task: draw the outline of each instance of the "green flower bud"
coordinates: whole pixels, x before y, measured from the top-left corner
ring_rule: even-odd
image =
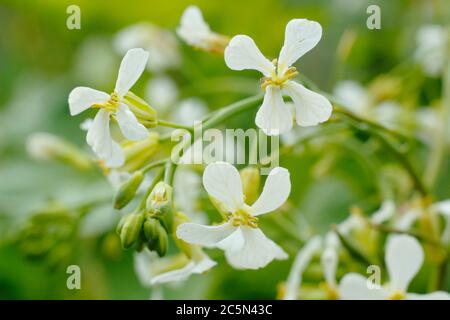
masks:
[[[156,127],[157,123],[157,113],[155,109],[154,109],[147,103],[142,99],[133,93],[129,92],[125,95],[124,100],[131,110],[135,115],[140,123],[142,123],[145,127],[150,128]]]
[[[258,167],[246,167],[240,171],[240,175],[242,183],[243,191],[246,201],[246,203],[250,205],[254,203],[257,199],[259,194],[260,180],[260,173]]]
[[[122,227],[120,231],[120,235],[122,246],[125,249],[129,248],[135,244],[138,239],[140,235],[144,219],[144,215],[143,212],[129,214],[126,218]]]
[[[150,218],[145,220],[143,227],[144,233],[146,238],[148,242],[156,242],[158,239],[159,235],[158,235],[160,223],[157,219]]]
[[[151,250],[157,252],[159,256],[163,256],[167,253],[168,245],[169,245],[168,240],[168,236],[166,230],[158,219],[148,218],[144,223],[143,232],[147,242],[147,247]]]
[[[156,153],[159,149],[159,134],[156,132],[150,132],[147,138],[143,140],[139,141],[128,141],[122,145],[125,155],[125,163],[123,169],[127,171],[133,171],[138,170],[150,161],[151,161]]]
[[[126,182],[121,185],[115,196],[114,201],[114,208],[121,209],[127,205],[134,197],[136,193],[144,178],[144,174],[140,171],[136,171]]]
[[[156,251],[160,257],[164,256],[167,252],[169,244],[168,237],[168,235],[164,228],[161,227],[159,234],[158,244],[156,248]]]

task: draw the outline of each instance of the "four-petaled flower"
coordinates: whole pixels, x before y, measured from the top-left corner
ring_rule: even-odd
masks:
[[[379,299],[409,299],[413,300],[424,299],[430,299],[434,300],[443,299],[450,299],[450,295],[446,292],[438,291],[427,294],[416,294],[407,292],[408,287],[413,278],[419,271],[423,263],[424,257],[424,252],[418,241],[413,237],[406,235],[394,235],[389,238],[386,247],[385,260],[390,282],[383,287],[370,284],[374,287],[369,286],[368,280],[364,276],[355,273],[351,273],[344,276],[339,285],[339,291],[342,299],[349,299],[353,300],[358,299],[378,300]]]
[[[115,167],[121,166],[124,162],[124,155],[119,144],[113,140],[110,133],[109,122],[111,117],[116,118],[122,133],[127,139],[136,141],[145,139],[148,135],[147,129],[139,122],[134,114],[124,102],[123,98],[138,79],[144,70],[148,59],[148,53],[142,49],[136,48],[128,51],[125,55],[121,63],[114,91],[110,94],[87,87],[77,87],[73,89],[69,95],[68,101],[71,115],[76,115],[91,107],[99,109],[87,133],[87,142],[100,159],[106,162],[106,166]]]
[[[292,129],[294,116],[284,102],[282,94],[283,92],[290,96],[295,106],[295,118],[298,126],[313,126],[328,120],[332,112],[332,105],[325,97],[306,88],[302,85],[292,80],[298,73],[296,68],[291,65],[317,44],[321,38],[322,30],[319,23],[305,19],[294,19],[289,22],[286,27],[284,44],[278,58],[272,62],[265,58],[251,38],[245,35],[238,35],[232,38],[225,51],[225,62],[230,69],[237,70],[251,69],[259,71],[264,75],[262,79],[262,87],[265,91],[264,99],[255,119],[256,125],[269,135],[278,135]]]
[[[227,221],[219,225],[213,226],[206,226],[194,223],[183,223],[177,227],[177,237],[189,243],[201,245],[207,247],[216,247],[224,250],[227,260],[233,267],[243,269],[256,269],[264,267],[274,259],[287,259],[287,254],[277,245],[272,240],[268,239],[258,227],[258,216],[273,211],[281,206],[289,196],[291,186],[290,182],[289,173],[286,169],[279,167],[273,169],[268,176],[261,195],[257,201],[249,207],[244,201],[242,184],[238,170],[227,162],[215,162],[206,167],[203,177],[203,184],[210,197],[219,203],[227,213]]]

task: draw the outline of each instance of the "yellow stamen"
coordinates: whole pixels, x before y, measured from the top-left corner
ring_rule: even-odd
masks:
[[[106,110],[107,111],[114,113],[117,111],[119,103],[119,98],[118,93],[114,91],[115,92],[111,93],[110,98],[107,102],[103,103],[95,104],[91,106],[94,108],[102,108]]]
[[[232,225],[237,227],[240,226],[247,226],[253,228],[258,228],[258,218],[253,216],[253,215],[246,210],[241,208],[232,214],[229,215],[229,220],[231,220]]]

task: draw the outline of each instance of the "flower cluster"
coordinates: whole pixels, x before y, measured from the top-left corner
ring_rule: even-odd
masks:
[[[312,298],[341,299],[450,299],[450,295],[442,290],[442,278],[427,293],[415,290],[414,280],[428,260],[444,269],[450,241],[450,200],[435,201],[428,190],[433,181],[425,184],[401,147],[410,141],[405,138],[405,111],[396,100],[399,80],[394,74],[374,80],[367,89],[354,81],[342,81],[336,85],[333,96],[310,84],[295,63],[316,46],[322,37],[322,26],[317,22],[305,19],[291,19],[285,27],[284,42],[277,58],[270,60],[263,55],[251,37],[241,34],[230,37],[213,31],[197,6],[188,6],[182,15],[176,34],[148,23],[140,23],[121,30],[113,39],[114,48],[123,56],[114,89],[109,93],[82,86],[73,89],[68,97],[70,115],[91,114],[82,124],[91,155],[60,138],[44,133],[36,133],[27,141],[27,149],[35,158],[60,160],[82,170],[89,170],[97,166],[115,190],[113,206],[118,211],[116,237],[123,249],[133,249],[135,270],[142,285],[153,288],[167,283],[184,281],[192,275],[206,273],[218,264],[209,257],[209,249],[221,249],[228,265],[235,269],[258,269],[294,258],[287,281],[279,285],[279,297],[283,299]],[[331,129],[332,136],[344,127],[346,135],[331,142],[340,147],[344,140],[355,137],[381,154],[389,152],[408,181],[398,189],[407,189],[408,194],[383,189],[386,182],[380,178],[381,207],[375,213],[367,216],[360,207],[353,207],[348,217],[320,235],[313,227],[305,231],[292,225],[282,212],[295,212],[298,191],[294,189],[291,199],[291,179],[297,179],[287,162],[273,167],[265,178],[261,175],[262,161],[237,166],[224,160],[207,164],[193,160],[200,139],[194,142],[198,125],[216,129],[233,116],[252,107],[258,107],[252,123],[271,139],[284,138],[283,147],[270,152],[283,154],[295,151],[295,145],[320,137],[311,147],[327,147],[325,131]],[[185,97],[181,87],[168,71],[180,68],[183,64],[177,36],[188,45],[217,57],[222,64],[233,70],[255,70],[261,73],[260,85],[262,93],[210,112],[206,103],[195,97]],[[419,31],[416,57],[428,75],[440,75],[445,65],[448,36],[445,30],[435,26]],[[301,244],[301,248],[285,245],[286,238],[269,232],[264,223],[270,219]],[[319,178],[341,154],[331,152],[319,160],[313,174]],[[171,156],[175,149],[169,138],[180,137],[190,145],[176,163]],[[313,264],[321,285],[305,290],[306,270]],[[153,76],[145,86],[144,98],[131,91],[146,70]],[[374,283],[363,276],[365,268],[375,266],[384,271]],[[85,213],[82,209],[62,212],[78,223]],[[417,112],[410,123],[412,127],[420,126],[422,113]],[[370,170],[376,162],[364,158],[364,163]],[[348,151],[359,155],[357,146]],[[437,149],[437,158],[445,151]],[[403,177],[394,176],[398,183]]]

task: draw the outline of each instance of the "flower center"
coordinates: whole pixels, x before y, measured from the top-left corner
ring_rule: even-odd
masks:
[[[111,93],[110,98],[109,100],[104,103],[101,103],[92,105],[93,108],[102,108],[106,110],[107,111],[114,113],[117,111],[119,104],[119,96],[117,92],[115,91]]]
[[[274,65],[276,69],[272,76],[266,77],[261,78],[261,86],[264,90],[268,87],[266,86],[272,85],[277,86],[281,88],[286,81],[290,80],[299,74],[295,67],[290,67],[282,74],[278,74],[279,70],[278,66],[277,59],[274,59],[272,62]]]
[[[239,226],[247,226],[253,228],[257,228],[258,218],[253,216],[249,211],[244,208],[240,208],[235,212],[231,214],[230,214],[229,218],[234,226],[238,227]]]
[[[388,300],[401,300],[405,299],[405,295],[402,291],[397,289],[398,290],[394,290],[388,298]]]

